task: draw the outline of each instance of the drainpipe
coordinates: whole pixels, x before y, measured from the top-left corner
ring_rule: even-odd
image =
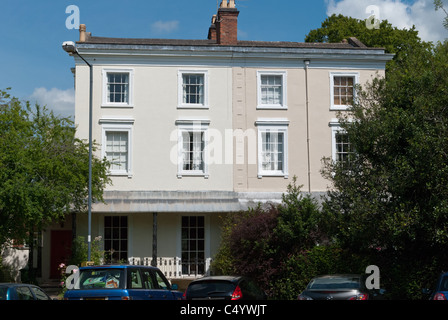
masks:
[[[308,77],[308,69],[310,62],[310,60],[304,60],[305,70],[305,74],[306,94],[306,120],[307,140],[307,157],[308,177],[308,193],[311,194],[311,179],[310,158],[310,143],[309,122],[309,108]]]

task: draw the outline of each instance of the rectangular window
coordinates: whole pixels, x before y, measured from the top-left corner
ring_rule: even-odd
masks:
[[[284,132],[271,132],[267,131],[261,133],[262,142],[261,159],[262,163],[261,164],[263,171],[273,171],[271,172],[283,171],[284,155]]]
[[[106,152],[105,150],[106,159],[111,162],[110,168],[111,172],[118,172],[122,171],[124,172],[128,172],[128,150],[129,141],[128,132],[122,132],[106,131]]]
[[[204,74],[183,74],[183,104],[199,104],[204,105]]]
[[[341,132],[337,132],[335,138],[335,161],[344,163],[348,165],[349,165],[350,161],[350,159],[353,153],[352,146],[349,141],[348,136],[346,133]]]
[[[208,93],[207,91],[208,75],[207,71],[181,70],[178,72],[179,78],[179,103],[178,108],[208,108]]]
[[[182,243],[181,245],[182,249],[181,256],[182,271],[183,275],[201,275],[205,274],[205,218],[202,216],[182,216],[181,239]]]
[[[256,123],[258,127],[258,177],[267,176],[281,176],[288,177],[287,152],[287,129],[288,121],[285,120],[281,121],[272,120],[274,121],[257,121]]]
[[[185,171],[197,171],[204,172],[204,151],[205,147],[204,136],[204,132],[198,131],[200,132],[188,131],[182,131],[182,161],[183,159],[182,170]]]
[[[353,100],[354,88],[354,78],[352,77],[334,77],[334,105],[347,105],[351,104]]]
[[[132,174],[132,129],[134,121],[133,119],[117,118],[103,118],[99,120],[102,127],[102,158],[106,158],[110,163],[109,173],[112,175],[126,175],[131,178]]]
[[[341,73],[330,73],[331,91],[331,110],[345,110],[352,105],[354,99],[356,94],[355,90],[355,86],[358,82],[359,75],[356,73],[349,73],[345,74]]]
[[[208,138],[207,134],[209,121],[203,120],[192,121],[188,120],[179,120],[175,122],[179,126],[178,131],[178,177],[180,178],[184,175],[196,175],[208,177],[207,152],[207,146]]]
[[[133,74],[133,70],[125,69],[126,70],[118,69],[103,69],[103,98],[102,103],[103,107],[132,107],[132,90]]]
[[[257,71],[258,93],[258,108],[287,108],[286,99],[286,72],[278,71],[280,72],[272,71]]]
[[[128,256],[128,216],[104,216],[104,244],[105,256],[106,262],[110,263],[114,263],[127,262]]]
[[[336,119],[334,121],[330,122],[330,126],[332,130],[332,160],[335,162],[341,163],[345,168],[349,168],[351,160],[355,154],[352,143],[351,145],[348,135],[343,128],[342,129]]]
[[[123,103],[127,104],[129,101],[129,73],[119,73],[111,72],[107,74],[107,103]]]

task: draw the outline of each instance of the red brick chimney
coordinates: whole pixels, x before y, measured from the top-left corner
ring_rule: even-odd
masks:
[[[217,40],[216,22],[217,16],[215,15],[213,15],[211,25],[209,29],[208,38],[210,40]]]
[[[222,0],[217,16],[216,21],[216,39],[218,44],[223,45],[237,45],[237,26],[239,11],[236,9],[234,0]]]

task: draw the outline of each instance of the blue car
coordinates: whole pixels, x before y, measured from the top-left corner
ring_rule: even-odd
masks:
[[[433,289],[423,289],[423,293],[425,294],[429,294],[430,295],[429,299],[432,300],[448,300],[448,272],[445,272],[441,273]]]
[[[52,300],[51,298],[44,290],[37,286],[29,284],[19,283],[0,283],[0,301],[3,300]]]
[[[79,271],[79,275],[73,289],[67,290],[64,296],[64,300],[182,300],[182,293],[178,291],[176,285],[171,286],[161,271],[157,267],[128,265],[103,265],[99,266],[80,267]]]

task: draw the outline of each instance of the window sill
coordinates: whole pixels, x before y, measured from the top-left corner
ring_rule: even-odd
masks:
[[[207,105],[193,104],[187,105],[189,104],[182,104],[184,105],[179,105],[178,104],[177,109],[209,109],[209,106]]]
[[[134,108],[134,106],[129,104],[103,104],[102,103],[101,108]]]
[[[288,108],[287,106],[279,105],[259,105],[255,108],[258,110],[288,110]]]
[[[108,175],[112,177],[125,177],[132,178],[133,176],[134,175],[130,172],[109,172]]]
[[[184,177],[203,177],[204,179],[208,179],[209,177],[209,175],[204,173],[205,172],[182,172],[177,174],[178,179],[182,179]]]
[[[257,177],[259,178],[257,179],[262,179],[264,177],[284,177],[282,178],[287,179],[289,178],[289,174],[288,173],[276,172],[271,172],[273,173],[268,172],[264,172],[262,173],[258,173]]]
[[[330,107],[330,111],[346,111],[348,110],[353,106],[349,105],[333,105],[331,106]]]

